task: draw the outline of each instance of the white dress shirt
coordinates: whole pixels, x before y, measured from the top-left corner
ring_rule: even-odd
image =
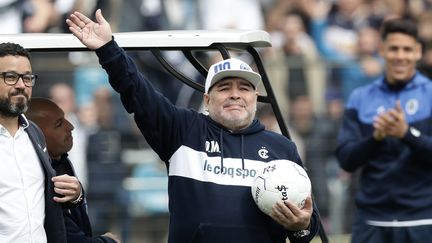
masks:
[[[43,169],[35,150],[28,135],[23,128],[29,124],[24,124],[24,126],[20,126],[14,137],[0,124],[0,242],[5,243],[46,243],[47,240],[44,228],[45,208],[44,189],[45,178]]]

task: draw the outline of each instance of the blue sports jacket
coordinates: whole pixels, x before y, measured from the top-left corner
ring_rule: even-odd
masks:
[[[206,116],[193,110],[175,106],[153,88],[137,69],[131,58],[113,40],[96,51],[100,63],[108,74],[111,86],[120,93],[122,102],[127,111],[134,114],[136,123],[149,144],[152,148],[166,164],[169,177],[168,184],[170,218],[169,233],[169,242],[223,243],[285,243],[288,236],[292,242],[309,242],[319,229],[318,213],[315,208],[311,223],[311,234],[305,237],[297,238],[259,210],[252,197],[250,187],[257,169],[264,163],[277,159],[284,159],[302,163],[293,142],[281,135],[268,131],[256,120],[246,129],[240,133],[232,133]]]
[[[386,221],[398,220],[402,221],[424,219],[432,219],[432,103],[432,82],[420,73],[416,73],[406,86],[399,90],[390,88],[383,77],[371,84],[354,90],[347,103],[339,138],[339,143],[336,153],[342,168],[349,173],[361,168],[360,189],[356,197],[359,216],[369,220]],[[398,139],[389,137],[380,142],[372,138],[374,117],[379,113],[394,107],[399,99],[410,127],[404,138]]]

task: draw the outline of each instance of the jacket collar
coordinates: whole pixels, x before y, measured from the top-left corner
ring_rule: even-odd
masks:
[[[26,118],[24,114],[20,114],[18,117],[18,119],[19,125],[25,129],[29,126],[29,122],[27,118]]]

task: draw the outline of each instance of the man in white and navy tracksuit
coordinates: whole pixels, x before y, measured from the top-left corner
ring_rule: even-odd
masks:
[[[169,229],[169,242],[223,243],[285,243],[288,237],[291,242],[309,242],[319,230],[319,217],[310,197],[306,200],[306,206],[302,209],[288,203],[280,202],[275,206],[271,217],[262,213],[256,205],[251,194],[251,187],[255,173],[266,163],[275,160],[290,160],[302,165],[295,144],[287,138],[279,134],[265,130],[258,120],[254,120],[258,94],[255,89],[261,80],[260,75],[252,70],[249,65],[238,59],[227,59],[210,66],[205,86],[204,103],[209,115],[204,115],[193,110],[174,106],[166,98],[156,91],[137,69],[131,58],[116,44],[109,26],[98,9],[96,13],[97,22],[92,21],[81,13],[75,12],[67,21],[71,30],[80,41],[89,48],[95,50],[101,64],[108,74],[111,86],[120,93],[122,102],[127,111],[134,114],[135,121],[148,143],[166,164],[169,177],[168,187],[170,220]]]

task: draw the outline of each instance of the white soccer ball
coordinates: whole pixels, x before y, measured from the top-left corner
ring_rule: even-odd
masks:
[[[296,205],[300,208],[304,207],[306,198],[311,194],[311,182],[305,170],[299,165],[291,161],[285,160],[276,160],[265,164],[263,168],[260,169],[255,177],[251,190],[253,198],[259,208],[268,215],[272,212],[272,208],[276,203],[278,201],[288,201]]]

